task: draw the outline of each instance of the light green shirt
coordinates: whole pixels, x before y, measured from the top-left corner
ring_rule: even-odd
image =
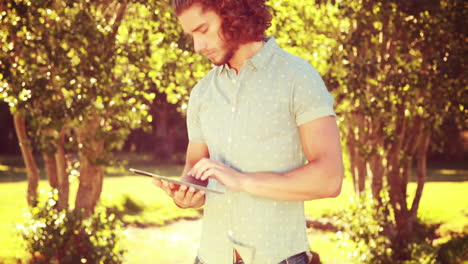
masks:
[[[326,88],[317,71],[306,61],[279,48],[275,39],[271,37],[260,51],[253,57],[245,62],[238,75],[227,64],[215,67],[192,89],[187,112],[187,121],[189,140],[193,142],[204,142],[208,147],[211,159],[222,162],[240,172],[286,172],[304,165],[306,161],[297,127],[314,119],[335,114],[333,108],[333,98]],[[206,193],[206,199],[199,252],[198,256],[204,264],[232,264],[233,247],[239,252],[247,264],[276,264],[288,257],[304,251],[309,251],[303,202],[277,201],[254,196],[244,192],[234,193],[214,179],[209,179],[209,186],[224,192],[226,194]]]

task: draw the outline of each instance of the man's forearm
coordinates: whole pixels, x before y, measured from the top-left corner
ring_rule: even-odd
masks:
[[[241,190],[249,193],[253,195],[276,200],[299,201],[311,200],[332,197],[336,197],[340,193],[343,174],[343,169],[341,164],[336,166],[317,160],[294,170],[284,173],[263,172],[253,173],[241,174]]]

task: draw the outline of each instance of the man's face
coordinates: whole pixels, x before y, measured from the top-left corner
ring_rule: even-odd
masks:
[[[178,17],[184,31],[186,33],[193,39],[195,51],[201,53],[209,58],[214,65],[222,65],[228,62],[232,57],[238,48],[238,43],[230,44],[220,38],[222,34],[221,29],[221,19],[219,15],[210,9],[203,10],[202,6],[199,4],[193,4],[193,5],[181,13]]]

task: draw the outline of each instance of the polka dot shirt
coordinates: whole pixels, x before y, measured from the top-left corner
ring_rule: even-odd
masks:
[[[193,142],[204,142],[208,147],[211,159],[220,161],[241,172],[285,172],[306,164],[297,127],[314,119],[335,114],[333,108],[333,98],[326,88],[319,74],[308,62],[281,49],[274,38],[270,37],[262,49],[253,57],[246,61],[238,74],[227,65],[215,66],[192,90],[187,111],[187,121],[189,140]],[[204,264],[232,264],[233,247],[239,252],[247,264],[275,264],[290,256],[309,250],[306,232],[306,226],[303,202],[277,201],[254,196],[244,192],[237,193],[231,192],[215,179],[209,179],[209,186],[225,192],[225,195],[207,192],[200,245],[198,256]]]

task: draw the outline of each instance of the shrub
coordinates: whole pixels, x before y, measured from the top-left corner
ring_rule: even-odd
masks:
[[[48,199],[31,209],[29,213],[25,214],[25,219],[24,223],[18,226],[19,232],[23,239],[26,249],[31,255],[30,264],[46,264],[50,263],[71,264],[79,263],[106,264],[118,264],[123,262],[123,258],[124,250],[120,250],[118,242],[121,225],[114,214],[109,214],[105,208],[101,206],[97,206],[92,216],[88,217],[84,217],[83,213],[79,211],[58,210],[56,206],[58,198],[58,192],[55,190],[48,194]]]
[[[384,195],[381,196],[382,204],[379,205],[377,201],[370,195],[357,198],[352,198],[349,205],[345,209],[338,212],[333,218],[339,230],[336,237],[338,246],[343,250],[349,251],[348,256],[349,263],[370,264],[392,264],[396,263],[405,264],[436,264],[437,248],[432,245],[432,241],[436,238],[435,232],[439,225],[437,224],[426,224],[418,220],[414,227],[413,240],[406,249],[410,254],[410,260],[396,262],[393,258],[395,253],[392,242],[395,236],[396,230],[392,209],[388,197]]]
[[[463,261],[468,261],[468,233],[452,233],[451,235],[452,239],[442,245],[441,244],[437,253],[437,259],[441,264],[445,264],[466,263]]]
[[[437,248],[433,246],[430,242],[420,241],[416,241],[418,242],[411,243],[409,246],[409,251],[411,254],[411,260],[407,260],[402,262],[402,264],[438,264],[436,257],[437,252]]]
[[[392,253],[391,240],[388,235],[392,230],[394,224],[392,220],[391,213],[386,197],[383,197],[383,206],[377,206],[377,201],[370,196],[364,196],[360,198],[351,198],[349,204],[345,209],[340,211],[333,217],[336,224],[341,231],[336,233],[337,244],[340,249],[348,251],[348,261],[351,263],[363,263],[383,264],[392,263]]]

